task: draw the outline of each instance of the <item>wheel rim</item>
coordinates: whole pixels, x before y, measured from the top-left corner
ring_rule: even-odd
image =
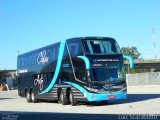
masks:
[[[63,93],[61,91],[60,100],[63,104]]]
[[[34,93],[32,91],[32,93],[31,97],[33,102],[35,99]]]
[[[72,93],[70,91],[70,95],[69,97],[71,104],[73,102],[72,99]]]
[[[27,93],[26,97],[27,95],[27,100],[29,100],[30,96],[28,91]]]

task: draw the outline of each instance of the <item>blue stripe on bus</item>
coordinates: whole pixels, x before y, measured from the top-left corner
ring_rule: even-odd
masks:
[[[84,95],[87,99],[89,101],[96,101],[111,100],[115,100],[126,99],[127,97],[127,91],[123,91],[109,94],[103,94],[91,93],[89,92],[79,85],[71,82],[63,82],[70,85],[74,87],[80,91],[80,92],[84,94]],[[109,99],[108,97],[110,96],[114,96],[114,99]]]
[[[89,70],[90,68],[90,63],[89,59],[85,56],[76,56],[79,58],[83,59],[85,61],[86,69]]]
[[[123,55],[124,58],[129,60],[130,66],[131,69],[132,67],[133,69],[134,65],[132,57]]]
[[[57,79],[60,69],[62,62],[63,56],[65,45],[65,41],[62,41],[60,44],[59,52],[58,57],[57,63],[54,76],[53,77],[51,82],[47,88],[40,93],[38,94],[43,94],[48,92],[50,89],[51,91],[51,89],[55,83]]]

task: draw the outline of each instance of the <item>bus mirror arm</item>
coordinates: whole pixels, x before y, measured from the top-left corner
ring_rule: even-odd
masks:
[[[123,55],[123,58],[127,59],[129,62],[131,70],[132,68],[133,70],[134,65],[132,57],[130,56]]]
[[[86,70],[87,78],[87,85],[90,85],[88,83],[90,80],[90,71],[89,73],[90,67],[90,63],[89,59],[85,56],[77,56],[77,58],[82,59],[84,61]]]
[[[85,56],[76,56],[79,58],[83,60],[84,60],[86,69],[87,71],[90,70],[90,63],[89,59]]]

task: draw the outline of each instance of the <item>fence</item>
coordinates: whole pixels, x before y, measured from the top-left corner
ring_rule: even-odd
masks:
[[[160,85],[160,72],[150,72],[148,73],[143,73],[131,74],[127,74],[126,77],[127,85],[130,86],[137,86],[152,85]]]

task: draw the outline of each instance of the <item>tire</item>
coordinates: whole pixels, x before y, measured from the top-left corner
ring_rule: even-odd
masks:
[[[64,93],[62,88],[60,95],[60,100],[62,104],[63,105],[67,105],[68,104],[68,100],[66,95]]]
[[[28,89],[26,92],[26,99],[28,103],[31,103],[32,102],[31,97],[30,91]]]
[[[75,106],[77,103],[74,97],[74,94],[72,90],[70,90],[69,99],[72,106]]]
[[[35,103],[39,101],[35,98],[35,94],[32,90],[31,93],[31,99],[32,103]]]

